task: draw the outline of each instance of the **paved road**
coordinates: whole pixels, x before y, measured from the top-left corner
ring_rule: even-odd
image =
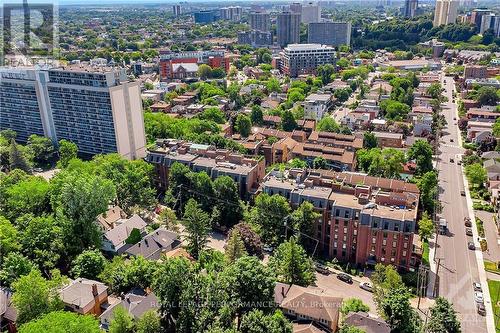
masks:
[[[452,302],[459,313],[463,332],[478,333],[487,331],[485,318],[478,315],[476,310],[472,285],[473,281],[479,281],[478,267],[474,251],[468,250],[467,243],[472,238],[465,235],[465,230],[463,220],[468,214],[466,199],[459,192],[464,189],[461,167],[456,164],[458,154],[463,153],[463,149],[459,146],[459,131],[453,119],[456,115],[456,104],[452,102],[453,79],[446,77],[446,83],[443,82],[449,102],[445,103],[443,111],[448,124],[444,130],[440,145],[441,155],[438,163],[440,192],[439,199],[443,207],[441,216],[448,221],[449,235],[438,236],[438,244],[435,259],[440,259],[439,276],[439,295],[443,296]],[[450,163],[450,158],[455,159],[454,163]],[[450,142],[451,138],[455,142]]]

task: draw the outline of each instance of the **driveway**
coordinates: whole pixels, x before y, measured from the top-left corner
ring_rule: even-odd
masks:
[[[500,261],[500,250],[499,239],[497,228],[493,219],[493,213],[482,211],[478,211],[474,211],[475,216],[482,220],[484,228],[485,233],[485,237],[487,241],[488,245],[488,251],[483,252],[483,259],[495,262]]]

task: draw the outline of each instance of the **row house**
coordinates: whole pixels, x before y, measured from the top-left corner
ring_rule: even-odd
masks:
[[[405,271],[419,264],[421,256],[413,244],[416,227],[419,191],[416,185],[397,180],[368,176],[358,173],[318,170],[308,171],[300,169],[292,169],[284,172],[274,171],[268,174],[262,182],[261,191],[270,195],[279,194],[287,198],[292,206],[298,206],[305,201],[310,202],[321,215],[314,227],[321,252],[328,257],[361,265],[373,265],[377,263],[392,264]]]

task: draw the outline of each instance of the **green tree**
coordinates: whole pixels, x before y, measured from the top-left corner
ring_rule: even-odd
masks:
[[[357,298],[350,298],[343,301],[342,304],[340,311],[344,316],[348,315],[351,312],[367,312],[371,309],[359,299]]]
[[[388,120],[399,121],[406,120],[407,116],[410,111],[410,107],[406,104],[402,102],[390,99],[381,102],[380,107],[383,112],[385,116]]]
[[[331,82],[332,80],[332,76],[335,72],[335,67],[331,64],[324,64],[326,65],[321,65],[317,67],[317,74],[321,79],[322,83],[325,85]],[[339,65],[339,62],[337,62],[337,65]]]
[[[382,311],[383,302],[386,297],[387,293],[392,290],[397,290],[405,287],[404,286],[401,276],[398,273],[393,266],[389,265],[385,266],[386,265],[380,264],[376,264],[374,273],[372,275],[372,279],[374,290],[374,300],[377,305],[378,310]]]
[[[376,137],[374,133],[372,132],[368,132],[368,131],[364,133],[363,142],[363,147],[367,149],[375,148],[378,146],[378,142]]]
[[[199,118],[201,119],[213,121],[219,124],[221,124],[225,123],[226,119],[223,111],[221,110],[217,107],[212,107],[205,110],[201,113],[199,114]]]
[[[278,93],[282,91],[279,80],[273,77],[272,77],[267,81],[266,86],[266,88],[269,93],[276,92]]]
[[[187,235],[185,237],[188,244],[187,247],[189,252],[194,258],[198,258],[200,251],[204,248],[208,241],[208,234],[210,230],[210,219],[207,213],[202,210],[199,205],[194,199],[190,199],[186,205],[183,217]]]
[[[18,232],[16,228],[11,224],[9,220],[2,216],[0,216],[0,248],[1,250],[0,257],[3,257],[11,252],[19,249],[20,245],[18,241]]]
[[[250,116],[252,124],[262,124],[263,122],[263,113],[261,107],[258,105],[253,105],[252,108],[251,114]]]
[[[263,247],[261,239],[259,235],[253,230],[251,225],[244,222],[240,222],[231,229],[229,233],[229,239],[234,231],[238,232],[244,244],[246,252],[250,255],[255,256],[263,260],[263,251],[262,247]]]
[[[248,137],[248,136],[251,132],[252,123],[250,118],[247,116],[243,114],[238,114],[235,124],[235,129],[244,137]]]
[[[436,333],[441,332],[452,333],[456,333],[461,332],[460,322],[457,317],[457,314],[452,305],[449,301],[442,297],[438,297],[436,300],[435,305],[430,309],[431,315],[426,327],[426,332]]]
[[[327,163],[325,159],[321,156],[317,156],[313,161],[313,168],[318,169],[326,169],[327,167]]]
[[[287,110],[283,112],[281,119],[281,126],[284,131],[292,131],[297,128],[297,124],[294,118],[293,113],[289,110]]]
[[[65,168],[68,164],[70,160],[76,158],[78,152],[78,148],[76,144],[70,141],[63,139],[59,141],[59,161],[57,165],[60,168]]]
[[[104,269],[106,263],[106,259],[99,250],[86,250],[80,254],[73,260],[72,265],[71,272],[73,276],[77,277],[81,277],[89,279],[94,279],[101,274]]]
[[[414,144],[412,145],[408,151],[408,159],[415,160],[417,168],[417,174],[421,175],[425,173],[433,170],[432,160],[432,156],[433,152],[432,147],[427,141],[423,140],[416,140]]]
[[[345,87],[347,88],[340,88],[335,90],[334,93],[334,97],[341,103],[346,102],[349,98],[352,93],[352,89],[349,87]]]
[[[108,154],[106,155],[99,155],[94,158],[93,162],[96,166],[95,170],[96,174],[112,181],[116,190],[116,203],[124,210],[130,212],[131,208],[135,206],[143,208],[151,208],[155,202],[156,191],[153,187],[153,177],[154,169],[153,165],[142,160],[137,160],[131,161],[127,160],[118,154]]]
[[[294,230],[314,238],[315,234],[315,228],[316,222],[320,219],[321,215],[320,213],[316,212],[314,206],[309,201],[304,201],[296,210],[292,212],[291,216],[292,226],[291,226]],[[306,240],[302,239],[303,243]]]
[[[393,289],[389,289],[387,293],[382,301],[381,306],[382,315],[393,331],[405,333],[410,333],[418,331],[421,324],[421,320],[413,309],[410,304],[410,296],[406,288],[397,288]]]
[[[164,207],[161,211],[158,217],[158,222],[164,227],[168,230],[174,231],[175,232],[179,232],[179,223],[176,214],[174,210],[168,207]]]
[[[62,309],[63,305],[58,295],[57,290],[58,285],[53,281],[49,281],[42,277],[40,271],[33,269],[28,275],[22,276],[11,285],[15,291],[12,297],[12,301],[18,311],[17,324],[24,324],[52,311]]]
[[[235,261],[239,258],[244,256],[247,255],[246,248],[245,250],[245,245],[238,230],[233,230],[231,233],[229,238],[227,244],[225,251],[225,254],[227,261],[231,263]]]
[[[499,101],[500,101],[500,97],[497,91],[494,87],[480,87],[477,91],[476,97],[476,101],[482,106],[485,105],[489,105],[496,106]]]
[[[121,305],[119,305],[113,309],[113,312],[109,326],[109,333],[134,333],[134,324],[132,316],[129,315],[128,311],[124,309]]]
[[[471,184],[476,187],[482,187],[487,180],[487,174],[486,170],[482,167],[482,165],[478,163],[473,163],[475,164],[467,165],[465,168],[465,174]]]
[[[283,223],[285,218],[290,212],[290,207],[286,198],[277,194],[270,196],[266,193],[262,193],[256,197],[255,204],[250,213],[250,218],[252,223],[260,227],[261,237],[265,242],[273,244],[279,244],[281,239],[283,238]]]
[[[252,310],[243,316],[241,323],[240,330],[238,330],[242,333],[259,333],[263,332],[270,333],[292,333],[293,327],[291,323],[286,318],[280,310],[276,310],[273,314],[269,315],[264,314],[261,310]]]
[[[158,298],[160,305],[160,311],[163,317],[171,324],[173,319],[177,318],[180,308],[179,304],[181,293],[184,288],[184,285],[192,279],[192,274],[190,262],[184,258],[180,257],[165,260],[160,266],[154,275],[152,288]]]
[[[500,118],[497,118],[493,126],[493,130],[492,132],[495,137],[496,138],[500,138]]]
[[[146,311],[138,320],[136,324],[137,328],[136,332],[139,333],[157,333],[161,331],[161,325],[160,318],[156,311],[156,310],[151,309],[151,310]]]
[[[17,252],[11,252],[2,258],[0,269],[0,283],[4,286],[10,286],[13,281],[17,280],[20,276],[28,275],[35,266],[28,258]]]
[[[435,200],[437,193],[437,188],[438,180],[436,172],[430,171],[422,175],[417,181],[417,185],[420,191],[420,199],[423,209],[428,212],[433,213],[436,202]]]
[[[428,240],[432,235],[434,231],[434,224],[432,220],[430,218],[427,212],[424,212],[419,222],[418,223],[418,229],[419,227],[418,233],[422,240]]]
[[[61,190],[59,197],[54,199],[58,202],[60,211],[65,217],[63,227],[67,241],[68,247],[73,254],[81,253],[83,250],[92,246],[100,249],[101,239],[101,233],[95,221],[98,215],[104,213],[107,209],[110,202],[115,196],[115,190],[111,181],[98,176],[78,174],[74,173],[68,176]]]
[[[314,266],[311,258],[308,257],[305,251],[297,242],[296,237],[291,237],[289,240],[279,245],[272,257],[270,259],[269,265],[276,274],[279,280],[288,284],[295,284],[303,286],[307,286],[311,284],[316,280],[314,270]]]
[[[230,297],[234,304],[234,309],[239,317],[253,309],[259,309],[264,308],[258,304],[271,304],[274,300],[274,295],[275,281],[272,272],[268,267],[264,266],[258,258],[246,256],[240,258],[233,264],[226,267],[222,274],[222,279],[227,287]]]
[[[31,177],[15,184],[6,190],[4,199],[6,200],[5,205],[2,209],[7,217],[13,221],[17,218],[24,214],[29,214],[40,215],[49,211],[49,195],[50,187],[49,183],[40,177]]]
[[[18,169],[22,170],[26,172],[30,172],[31,171],[31,167],[24,153],[19,148],[14,139],[11,140],[9,155],[9,158],[10,170]]]
[[[27,146],[33,157],[34,161],[37,165],[44,165],[52,160],[54,156],[55,152],[55,148],[53,143],[50,138],[45,137],[32,134],[29,138],[28,137]]]
[[[349,325],[345,325],[345,323],[339,330],[338,332],[341,333],[366,333],[365,331],[357,327]]]
[[[316,130],[320,131],[338,133],[340,132],[340,127],[338,123],[331,117],[324,117],[319,121],[317,125]]]
[[[441,100],[442,96],[443,89],[440,83],[438,82],[434,82],[436,83],[432,83],[426,90],[426,94],[430,96],[434,99]]]
[[[20,224],[20,242],[22,246],[22,252],[42,268],[47,271],[55,267],[64,252],[65,246],[64,244],[63,231],[52,215],[36,217],[32,215],[26,215],[17,222]]]
[[[217,200],[215,205],[220,213],[220,223],[224,226],[230,228],[240,221],[243,217],[243,207],[240,198],[237,184],[230,176],[219,176],[214,180],[213,185],[214,196]]]
[[[208,65],[204,64],[201,64],[198,68],[198,75],[202,80],[206,80],[206,79],[211,77],[212,75],[212,68]]]
[[[99,326],[99,321],[94,317],[90,315],[81,315],[76,313],[65,311],[55,311],[43,315],[35,320],[20,326],[19,329],[19,333],[37,333],[54,332],[77,333],[98,333],[102,332]]]
[[[350,62],[347,58],[343,57],[339,59],[336,64],[339,68],[344,69],[345,69],[350,66]]]

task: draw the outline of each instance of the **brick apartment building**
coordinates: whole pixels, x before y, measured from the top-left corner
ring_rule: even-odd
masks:
[[[157,186],[162,189],[167,189],[168,183],[169,169],[173,163],[178,162],[187,166],[192,170],[196,172],[204,171],[213,179],[225,175],[230,177],[237,183],[241,198],[247,197],[257,190],[260,182],[265,175],[265,164],[264,159],[260,159],[250,158],[238,153],[234,153],[228,150],[218,149],[212,146],[200,144],[196,144],[174,139],[158,139],[155,147],[151,148],[147,151],[146,161],[155,165],[156,180],[155,181]]]
[[[169,53],[160,54],[160,62],[159,66],[160,72],[160,77],[161,81],[166,81],[176,79],[183,79],[186,74],[186,71],[192,71],[196,72],[199,64],[206,64],[213,68],[221,68],[228,72],[230,65],[230,59],[226,56],[224,51],[185,51],[187,52]]]
[[[356,173],[319,170],[308,171],[300,169],[286,170],[283,178],[277,171],[270,172],[262,182],[261,191],[270,195],[279,194],[287,198],[294,208],[305,201],[311,202],[322,217],[316,223],[315,228],[319,242],[319,249],[325,256],[362,265],[373,265],[377,263],[393,264],[399,268],[406,270],[417,265],[420,260],[420,255],[413,244],[419,198],[419,191],[416,185],[402,181],[368,176]]]

